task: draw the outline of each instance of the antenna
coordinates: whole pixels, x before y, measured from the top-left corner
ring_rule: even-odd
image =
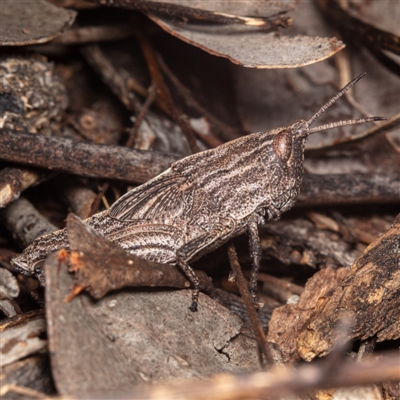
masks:
[[[310,134],[329,129],[342,126],[359,124],[368,122],[372,122],[385,120],[388,118],[384,117],[367,117],[369,118],[365,118],[349,120],[340,121],[332,123],[326,124],[309,129],[308,129],[307,133]]]
[[[310,125],[318,118],[333,104],[361,79],[366,75],[366,71],[352,80],[345,86],[334,96],[330,99],[313,114],[306,122],[308,126]],[[315,127],[308,130],[308,134],[310,134],[329,129],[342,126],[359,124],[369,122],[373,122],[377,121],[386,120],[386,117],[370,117],[366,118],[356,119],[350,120],[340,121]]]

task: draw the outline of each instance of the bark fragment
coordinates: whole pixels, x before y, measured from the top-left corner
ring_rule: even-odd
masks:
[[[300,355],[298,351],[296,339],[303,326],[318,307],[319,303],[330,296],[332,292],[337,286],[348,275],[348,269],[342,268],[335,270],[327,268],[318,272],[308,281],[300,298],[297,304],[289,304],[276,308],[272,314],[268,332],[267,341],[272,344],[273,354],[275,361],[279,363],[294,363],[300,359]]]
[[[37,182],[40,176],[40,173],[31,169],[16,168],[8,167],[0,171],[0,208],[2,208],[19,197],[21,192]]]
[[[0,327],[1,340],[0,345],[0,349],[2,356],[2,366],[5,366],[23,358],[31,354],[35,354],[40,350],[46,347],[47,341],[41,338],[41,334],[46,331],[46,323],[43,311],[32,311],[24,314],[18,315],[1,322]]]
[[[56,75],[54,69],[54,65],[41,56],[10,55],[0,57],[0,64],[1,89],[0,96],[0,128],[33,133],[49,134],[53,130],[57,130],[64,111],[68,102],[64,85]],[[2,14],[2,23],[7,20]],[[17,1],[16,5],[21,8]]]
[[[334,291],[330,296],[321,300],[316,308],[310,321],[304,326],[297,339],[299,353],[303,359],[310,360],[315,357],[327,354],[336,343],[338,332],[331,328],[343,318],[349,318],[353,321],[351,327],[345,334],[345,340],[359,339],[364,340],[376,335],[377,341],[394,340],[400,337],[400,246],[399,242],[400,232],[400,220],[398,215],[391,229],[372,243],[356,261],[353,265],[348,276]]]

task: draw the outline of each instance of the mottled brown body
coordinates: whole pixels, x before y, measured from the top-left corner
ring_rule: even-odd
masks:
[[[309,125],[362,76],[351,82],[307,121],[297,121],[285,127],[246,136],[212,149],[185,158],[171,165],[171,168],[148,182],[122,196],[111,208],[90,218],[85,222],[132,254],[154,261],[180,265],[195,287],[191,310],[196,310],[199,282],[188,263],[215,249],[232,238],[248,230],[250,242],[250,251],[254,264],[250,287],[254,294],[261,253],[258,226],[265,219],[276,219],[285,211],[292,207],[299,193],[303,172],[304,146],[309,133],[331,127],[377,120],[373,118],[353,121],[344,121],[310,130]],[[42,275],[40,262],[50,253],[62,248],[68,248],[66,232],[62,230],[38,239],[19,256],[14,259],[14,264],[22,273]]]

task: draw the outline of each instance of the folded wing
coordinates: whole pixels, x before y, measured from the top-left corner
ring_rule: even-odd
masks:
[[[186,182],[186,178],[178,173],[171,171],[167,171],[148,182],[132,190],[117,200],[109,210],[109,216],[122,221],[139,220],[162,220],[168,218],[174,218],[181,214],[185,205],[184,200],[184,193],[181,186]]]

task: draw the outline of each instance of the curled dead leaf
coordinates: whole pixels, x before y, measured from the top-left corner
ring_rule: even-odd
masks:
[[[1,0],[0,4],[1,8],[1,17],[0,46],[21,46],[48,42],[68,29],[74,21],[77,14],[72,10],[68,10],[57,7],[44,0],[26,1],[22,3],[18,1],[10,0]]]
[[[311,37],[300,35],[293,37],[278,35],[274,32],[269,32],[243,29],[239,27],[233,28],[229,31],[217,32],[199,28],[195,26],[178,26],[164,19],[151,15],[149,17],[162,28],[171,34],[190,44],[198,47],[214,55],[227,58],[232,62],[246,67],[262,69],[291,68],[308,65],[322,60],[331,56],[344,47],[343,43],[335,38],[329,38]]]

